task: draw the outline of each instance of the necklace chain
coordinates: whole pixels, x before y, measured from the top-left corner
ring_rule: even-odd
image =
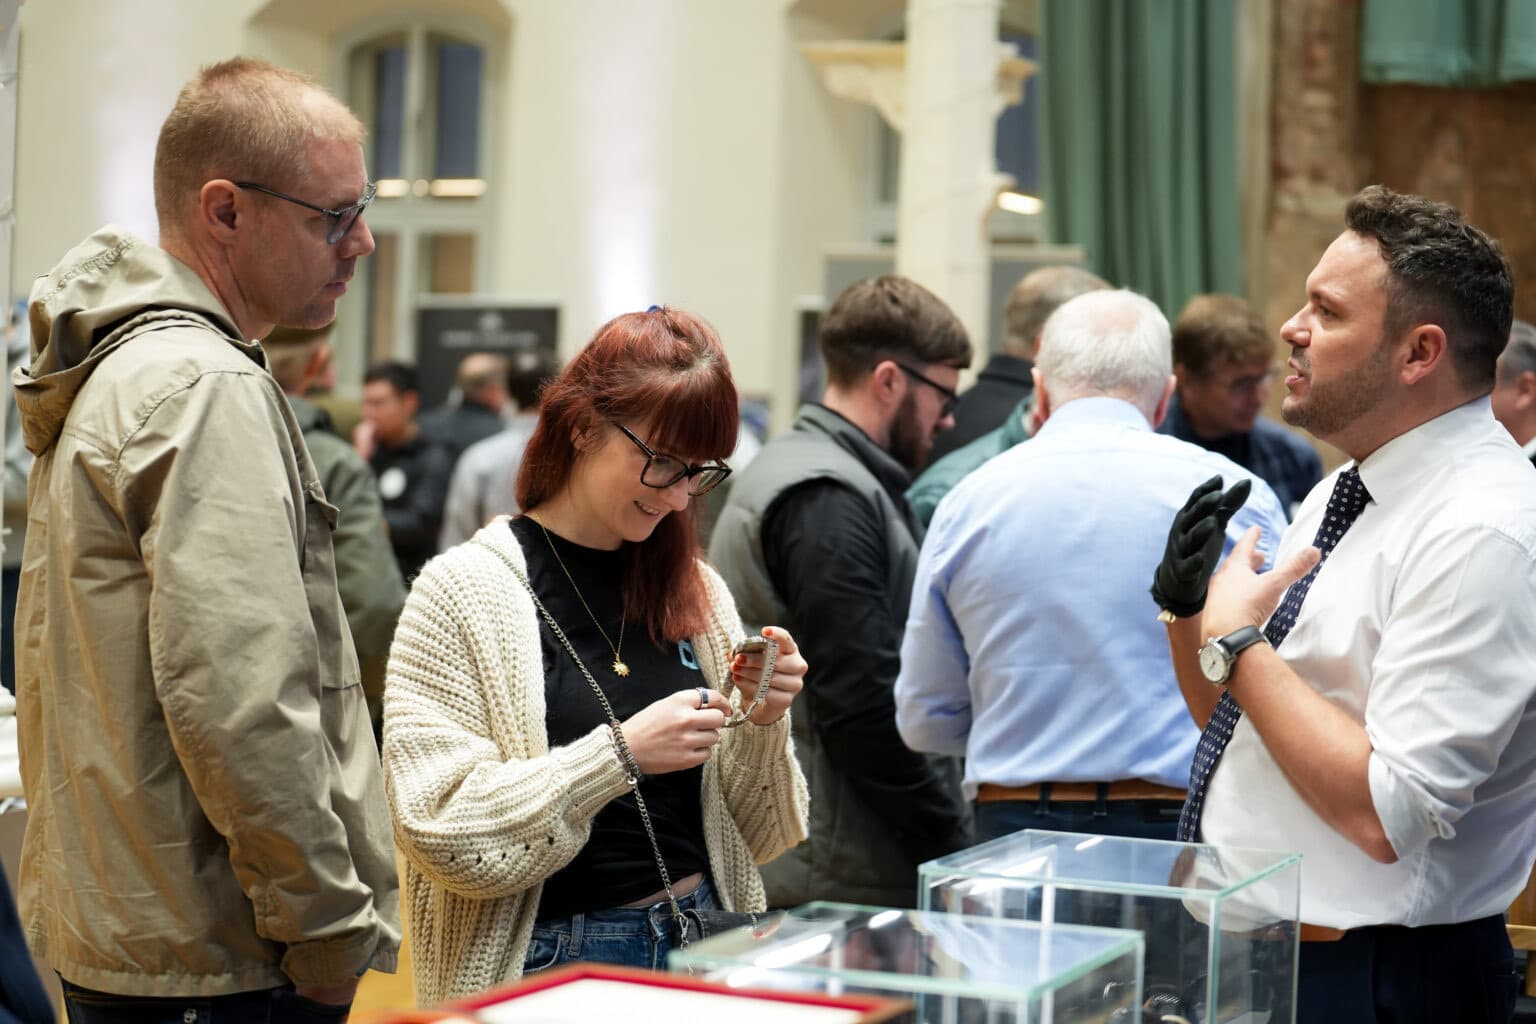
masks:
[[[630,669],[622,659],[621,653],[625,624],[625,618],[621,615],[618,645],[615,645],[586,601],[572,575],[565,565],[557,549],[549,532],[541,520],[530,513],[526,516],[539,526],[558,565],[566,577],[578,599],[614,657],[610,668],[617,676],[624,677],[629,675]]]

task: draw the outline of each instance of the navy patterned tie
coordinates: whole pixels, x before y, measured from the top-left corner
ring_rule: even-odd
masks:
[[[1265,627],[1265,639],[1277,648],[1293,627],[1307,593],[1325,561],[1371,498],[1355,466],[1338,476],[1313,544],[1321,553],[1321,559],[1308,573],[1289,588]],[[1177,840],[1190,843],[1197,839],[1203,802],[1210,777],[1226,748],[1242,712],[1229,690],[1225,689],[1199,741],[1192,766],[1187,797],[1178,823]]]

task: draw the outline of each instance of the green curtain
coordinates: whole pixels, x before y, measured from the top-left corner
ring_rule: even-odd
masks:
[[[1536,0],[1365,0],[1361,23],[1361,79],[1375,84],[1413,83],[1437,86],[1487,87],[1536,78]]]
[[[1041,0],[1040,84],[1045,209],[1054,241],[1085,245],[1090,267],[1113,283],[1148,295],[1172,318],[1190,297],[1205,292],[1243,292],[1238,168],[1234,0]]]

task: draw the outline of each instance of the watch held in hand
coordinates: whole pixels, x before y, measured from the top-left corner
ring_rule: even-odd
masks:
[[[1210,637],[1199,651],[1199,663],[1203,676],[1214,685],[1224,684],[1231,675],[1232,668],[1239,654],[1254,644],[1264,641],[1265,637],[1260,629],[1252,625],[1242,627],[1222,637]]]

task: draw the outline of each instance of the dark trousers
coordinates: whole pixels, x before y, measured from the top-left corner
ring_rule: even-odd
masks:
[[[351,1006],[329,1006],[298,997],[289,987],[210,997],[135,997],[110,994],[82,988],[63,981],[68,1021],[72,1024],[279,1024],[286,1021],[295,1024],[339,1024],[347,1019]]]
[[[974,805],[976,842],[980,843],[1026,829],[1048,830],[1145,839],[1175,840],[1182,802],[1167,800],[1132,800],[1058,801],[1047,798],[1043,800],[979,802]]]
[[[1337,942],[1302,942],[1300,949],[1297,1024],[1367,1024],[1384,1021],[1393,1024],[1506,1024],[1512,1019],[1520,980],[1501,914],[1462,924],[1418,927],[1379,926],[1356,929]]]
[[[11,1024],[18,1021],[24,1024],[53,1024],[54,1010],[34,967],[13,902],[4,872],[0,870],[0,1024]]]
[[[3,623],[0,627],[0,684],[14,695],[15,689],[14,632],[16,607],[18,600],[20,568],[7,568],[0,571],[0,614],[3,618]]]

